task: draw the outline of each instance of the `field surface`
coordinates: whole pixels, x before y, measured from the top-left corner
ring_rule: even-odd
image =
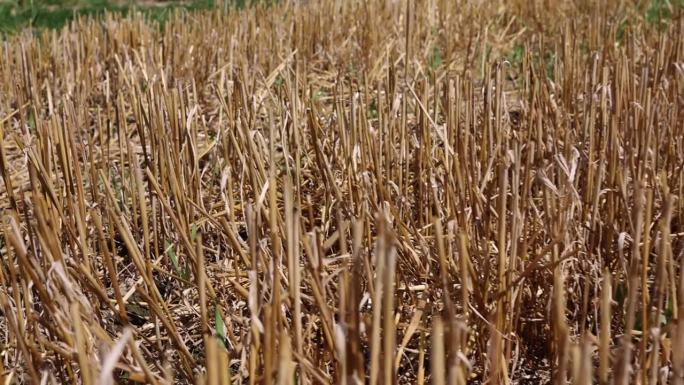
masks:
[[[165,7],[163,18],[138,8],[75,14],[53,25],[22,19],[3,31],[0,53],[0,384],[412,384],[684,384],[684,4],[681,0],[623,1],[286,0],[241,6],[219,3]],[[28,5],[0,7],[2,17],[22,16]]]

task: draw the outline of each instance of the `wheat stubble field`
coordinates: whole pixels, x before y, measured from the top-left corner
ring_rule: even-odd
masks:
[[[678,1],[491,1],[405,0],[367,1],[313,0],[175,14],[161,25],[138,14],[79,18],[60,30],[25,30],[6,37],[0,46],[0,384],[363,384],[684,384],[684,107],[684,18]]]

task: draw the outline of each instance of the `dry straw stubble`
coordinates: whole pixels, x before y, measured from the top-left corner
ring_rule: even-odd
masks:
[[[682,307],[683,167],[684,23],[675,4],[658,23],[647,17],[649,10],[630,2],[565,2],[323,1],[176,14],[161,27],[138,15],[80,19],[60,31],[26,32],[10,37],[0,47],[0,154],[2,226],[0,276],[0,383],[85,383],[115,382],[240,384],[385,383],[684,383]]]

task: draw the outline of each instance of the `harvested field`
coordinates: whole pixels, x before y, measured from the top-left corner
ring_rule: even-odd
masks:
[[[684,17],[682,1],[499,1],[397,0],[367,1],[314,0],[176,13],[161,25],[139,14],[79,18],[60,30],[24,31],[4,38],[0,49],[0,384],[348,384],[684,384]]]

